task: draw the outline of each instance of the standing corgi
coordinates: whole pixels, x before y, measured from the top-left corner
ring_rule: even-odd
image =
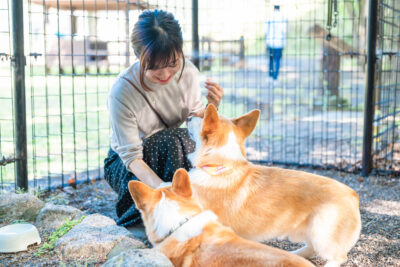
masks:
[[[210,104],[205,112],[204,119],[198,118],[193,118],[188,122],[189,134],[196,143],[195,152],[188,156],[194,167],[189,173],[194,197],[204,209],[210,209],[217,215],[221,223],[232,228],[236,234],[250,240],[263,241],[274,238],[288,238],[292,241],[307,243],[304,247],[294,252],[307,258],[317,255],[327,260],[326,266],[338,266],[347,260],[347,254],[357,241],[359,237],[361,226],[358,195],[348,186],[329,178],[300,171],[255,165],[247,161],[245,155],[244,143],[255,127],[259,116],[259,111],[255,110],[241,117],[231,120],[218,116],[216,108]]]
[[[188,173],[183,169],[178,169],[174,175],[172,186],[158,189],[153,189],[138,181],[129,181],[129,190],[132,197],[142,215],[148,238],[154,246],[168,257],[175,266],[278,266],[308,267],[313,265],[303,258],[284,251],[244,239],[238,236],[229,228],[219,223],[215,214],[210,210],[203,211],[193,199]]]

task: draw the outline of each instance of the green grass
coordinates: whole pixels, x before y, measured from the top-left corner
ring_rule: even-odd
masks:
[[[49,253],[53,253],[54,247],[58,239],[70,231],[73,227],[81,222],[85,217],[86,216],[83,216],[79,219],[70,221],[67,217],[65,220],[65,223],[57,229],[49,236],[48,241],[43,244],[34,254],[35,256],[39,257]]]
[[[74,77],[68,76],[44,76],[40,66],[26,76],[26,98],[28,157],[29,179],[46,176],[50,173],[73,173],[102,167],[108,148],[103,147],[109,145],[109,123],[106,102],[108,91],[114,81],[115,76],[90,76],[84,77],[78,76]],[[8,156],[14,154],[13,133],[11,88],[10,77],[7,77],[8,68],[0,68],[0,104],[4,109],[0,116],[0,155]],[[14,165],[10,164],[0,168],[0,176],[5,183],[14,182]]]

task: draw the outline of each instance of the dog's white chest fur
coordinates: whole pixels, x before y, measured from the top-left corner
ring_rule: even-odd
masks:
[[[199,168],[194,168],[189,171],[189,175],[191,183],[191,184],[195,184],[201,186],[210,186],[211,177],[208,173],[204,171]]]
[[[188,240],[201,234],[202,234],[204,227],[209,223],[217,220],[217,216],[212,211],[208,210],[206,210],[191,219],[179,229],[171,236],[175,237],[179,242],[184,242]]]

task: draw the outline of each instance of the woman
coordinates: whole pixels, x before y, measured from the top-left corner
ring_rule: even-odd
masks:
[[[174,19],[173,15],[164,11],[143,11],[134,27],[131,39],[132,45],[139,62],[135,63],[119,75],[108,96],[108,105],[112,130],[111,141],[111,147],[105,162],[105,179],[118,194],[116,209],[118,217],[117,224],[124,226],[130,226],[141,222],[140,214],[134,205],[128,190],[128,181],[133,180],[139,180],[154,188],[165,182],[171,181],[175,170],[182,167],[188,170],[192,167],[186,156],[194,150],[194,143],[189,137],[186,129],[178,127],[192,116],[203,116],[204,110],[201,98],[201,91],[199,81],[199,72],[193,64],[184,58],[182,33],[178,21]],[[222,89],[218,84],[208,81],[205,86],[208,90],[207,101],[218,107],[223,93]]]

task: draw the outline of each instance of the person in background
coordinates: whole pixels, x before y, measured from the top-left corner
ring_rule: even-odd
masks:
[[[288,22],[287,20],[280,11],[280,6],[275,4],[274,9],[272,14],[266,22],[265,28],[266,32],[266,39],[267,55],[269,55],[269,77],[271,77],[275,80],[277,80],[279,73],[280,63],[282,55],[282,51],[286,44],[287,33],[288,29]]]
[[[107,100],[112,131],[111,138],[111,147],[104,162],[104,178],[118,195],[116,210],[118,218],[117,224],[126,227],[135,225],[141,222],[140,213],[135,206],[128,190],[128,183],[132,180],[139,180],[155,189],[172,180],[175,171],[180,167],[189,170],[192,166],[187,158],[188,154],[194,151],[194,142],[190,138],[186,128],[179,128],[184,122],[194,116],[202,117],[205,109],[202,102],[198,69],[190,61],[185,59],[183,52],[183,42],[181,29],[179,23],[172,14],[161,10],[147,10],[142,13],[134,27],[131,39],[133,49],[139,61],[129,67],[119,75],[109,93]],[[207,99],[209,104],[213,104],[218,108],[224,90],[216,83],[207,80],[204,85],[208,90]]]

